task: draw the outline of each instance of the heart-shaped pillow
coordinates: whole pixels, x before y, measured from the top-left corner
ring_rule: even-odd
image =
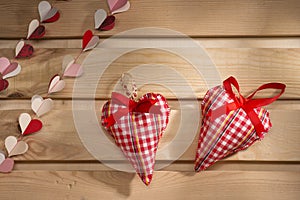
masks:
[[[265,84],[258,88],[253,94],[246,98],[243,97],[240,92],[238,83],[234,77],[229,77],[222,85],[214,87],[207,92],[201,105],[202,111],[202,124],[199,137],[198,146],[196,153],[195,164],[195,171],[198,172],[204,170],[216,162],[234,153],[245,149],[252,145],[256,141],[263,138],[265,134],[269,131],[272,125],[270,120],[268,111],[260,107],[270,104],[281,96],[285,89],[285,85],[280,83],[271,83]],[[265,89],[278,89],[282,91],[279,94],[270,98],[252,99],[257,92]],[[235,95],[232,89],[232,85],[237,89],[239,97]]]
[[[137,173],[145,184],[149,185],[152,179],[154,169],[156,152],[157,150],[159,141],[167,126],[169,119],[170,109],[165,98],[161,94],[148,93],[143,96],[137,101],[132,100],[121,94],[114,92],[112,95],[112,100],[107,102],[103,107],[101,120],[104,127],[114,138],[116,143],[121,149],[126,158],[131,162]]]

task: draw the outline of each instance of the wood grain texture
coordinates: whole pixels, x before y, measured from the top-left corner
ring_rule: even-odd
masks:
[[[135,28],[152,27],[167,28],[182,32],[191,36],[207,36],[211,37],[222,36],[300,36],[300,3],[296,0],[278,0],[274,1],[260,0],[249,1],[245,0],[224,0],[220,1],[190,0],[183,1],[179,0],[149,0],[143,1],[131,0],[131,7],[130,11],[117,15],[117,19],[116,26],[113,31],[103,32],[94,31],[99,35],[108,36],[127,30]],[[58,22],[51,24],[46,24],[46,38],[56,38],[79,37],[88,29],[93,29],[94,25],[93,20],[93,16],[96,9],[102,8],[108,10],[105,1],[93,0],[87,1],[83,0],[61,1],[51,1],[51,3],[61,11],[61,17]],[[26,36],[27,26],[32,19],[40,17],[37,12],[38,0],[23,1],[17,0],[10,1],[2,1],[0,4],[0,21],[3,28],[0,32],[0,38],[23,38]]]
[[[80,140],[75,127],[72,110],[72,101],[66,100],[55,100],[55,106],[53,110],[41,118],[44,124],[43,128],[40,132],[25,139],[30,145],[30,149],[25,155],[16,157],[15,160],[40,161],[74,161],[95,160],[84,147]],[[227,160],[249,161],[300,161],[300,142],[299,128],[300,114],[300,101],[278,101],[268,107],[270,112],[273,127],[268,135],[262,142],[258,142],[246,151],[239,152],[231,157],[228,157]],[[17,120],[20,113],[27,112],[34,114],[30,110],[30,100],[1,100],[0,105],[0,114],[3,118],[0,122],[0,126],[3,127],[1,134],[0,146],[3,146],[3,141],[7,136],[12,135],[17,136],[19,133]],[[168,101],[172,110],[170,123],[167,128],[166,132],[160,143],[159,148],[163,148],[172,141],[178,132],[178,128],[181,121],[180,107],[177,101]],[[197,144],[198,136],[194,135],[194,141],[190,141],[191,145],[181,157],[180,161],[193,161]],[[96,115],[101,116],[101,108],[105,101],[96,101]],[[157,157],[157,160],[168,160],[172,159],[172,152],[168,152],[162,157]],[[186,130],[186,134],[198,134],[193,130]],[[180,144],[182,148],[188,141],[184,141]],[[74,111],[85,109],[84,107],[74,109]],[[87,132],[80,134],[89,134]]]
[[[91,172],[71,171],[73,172],[59,171],[20,171],[6,175],[0,174],[0,199],[19,199],[22,195],[22,199],[38,200],[43,199],[72,200],[76,199],[80,200],[105,199],[168,199],[172,197],[172,199],[195,199],[200,197],[204,199],[244,199],[283,200],[287,199],[291,200],[295,200],[299,198],[300,172],[242,172],[238,171],[228,172],[221,171],[217,172],[209,171],[202,173],[196,174],[192,172],[155,172],[152,184],[148,188],[143,184],[136,175],[122,172],[101,172],[97,171]]]
[[[298,99],[300,96],[300,48],[291,49],[254,48],[208,48],[207,53],[216,66],[216,73],[210,80],[216,85],[220,84],[222,80],[232,75],[236,77],[239,81],[243,94],[248,94],[262,84],[268,82],[282,82],[286,84],[287,88],[285,94],[281,97],[284,99]],[[186,92],[188,82],[194,91],[197,98],[202,98],[209,87],[205,81],[207,77],[203,77],[188,61],[178,55],[158,49],[145,49],[131,52],[123,55],[117,59],[107,68],[102,77],[94,73],[89,75],[85,74],[84,77],[89,77],[87,81],[81,86],[82,90],[80,95],[73,94],[73,89],[74,79],[66,78],[66,87],[62,92],[52,95],[53,98],[64,98],[79,97],[84,98],[91,95],[89,91],[91,83],[97,85],[96,98],[101,99],[108,99],[122,73],[127,72],[132,69],[147,64],[149,65],[149,69],[153,66],[162,66],[163,73],[152,72],[155,78],[149,79],[149,73],[140,73],[138,77],[134,77],[139,84],[146,80],[153,80],[155,84],[163,82],[176,89],[181,98],[191,98],[194,96]],[[16,77],[9,79],[10,85],[8,89],[0,94],[0,98],[29,98],[35,94],[46,95],[48,84],[53,75],[61,72],[63,57],[68,54],[75,56],[81,51],[78,49],[37,49],[34,56],[30,59],[21,59],[19,61],[23,68],[21,74]],[[161,93],[168,98],[175,98],[174,92],[167,88],[156,84],[148,85],[138,85],[140,94],[151,91]],[[86,56],[90,56],[85,61],[92,63],[97,68],[105,68],[104,63],[106,59],[102,60],[85,52],[77,62],[82,63]],[[13,49],[1,49],[0,52],[3,56],[12,57]],[[183,76],[183,79],[170,75],[170,68],[175,70]],[[200,70],[214,70],[214,65],[207,69],[204,65]],[[190,48],[191,58],[197,58]],[[119,51],[117,47],[111,47],[111,51]],[[83,66],[87,71],[90,67],[84,64]],[[272,93],[266,93],[267,96]]]

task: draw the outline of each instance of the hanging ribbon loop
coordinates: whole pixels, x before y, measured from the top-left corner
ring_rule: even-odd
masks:
[[[258,116],[254,110],[254,108],[259,108],[257,107],[265,106],[270,104],[279,98],[285,91],[286,85],[281,83],[268,83],[261,86],[249,96],[246,98],[241,95],[239,85],[236,79],[231,76],[223,82],[224,88],[228,94],[234,101],[234,102],[221,106],[218,108],[209,112],[208,115],[211,116],[211,119],[214,120],[224,114],[228,114],[230,111],[235,110],[239,108],[243,109],[249,118],[253,125],[258,135],[260,138],[264,137],[262,133],[266,131],[261,121]],[[256,93],[266,89],[276,89],[280,90],[280,93],[274,96],[269,98],[265,98],[253,99]],[[235,94],[232,89],[232,84],[236,89],[239,95],[238,98]]]
[[[156,99],[144,99],[137,102],[119,93],[114,92],[113,91],[112,96],[111,104],[117,104],[123,106],[123,108],[118,109],[118,111],[114,113],[109,115],[104,121],[106,127],[108,128],[113,125],[114,125],[116,121],[122,117],[127,115],[128,113],[137,112],[144,113],[161,114],[160,107],[154,105],[159,101]]]

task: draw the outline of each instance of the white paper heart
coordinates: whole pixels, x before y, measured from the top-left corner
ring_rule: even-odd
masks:
[[[47,1],[41,1],[38,6],[38,9],[40,17],[40,21],[42,22],[55,16],[58,11],[58,9],[52,7],[50,3]]]
[[[15,56],[19,56],[18,55],[24,46],[25,44],[26,43],[22,40],[20,40],[17,44],[15,50]]]
[[[63,79],[62,81],[59,75],[56,75],[51,79],[48,90],[48,94],[49,94],[61,91],[65,86],[65,83]]]
[[[28,29],[27,39],[29,39],[32,34],[39,26],[39,21],[37,19],[33,19],[30,23]]]
[[[107,16],[107,15],[106,11],[102,9],[98,9],[95,13],[94,15],[95,29],[99,29],[101,25],[105,20]]]
[[[128,0],[127,3],[122,7],[112,12],[112,15],[119,13],[121,13],[129,10],[130,8],[130,3]]]
[[[53,100],[49,98],[45,99],[45,100],[39,95],[34,95],[31,100],[31,107],[34,112],[35,112],[38,117],[40,117],[48,112],[52,109],[53,105]]]
[[[19,124],[21,129],[22,135],[28,126],[31,120],[31,116],[27,113],[22,113],[21,115],[20,113],[19,120]]]
[[[1,152],[0,155],[0,165],[3,163],[6,158],[4,154]]]
[[[17,155],[20,155],[26,153],[28,149],[28,144],[26,142],[22,141],[18,141],[16,137],[12,136],[8,136],[5,140],[5,146],[9,155],[9,157]]]

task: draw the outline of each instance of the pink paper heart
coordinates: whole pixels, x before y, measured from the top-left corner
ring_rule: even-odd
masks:
[[[111,13],[112,14],[114,14],[127,11],[130,7],[130,4],[128,0],[107,0],[107,2],[109,6]]]
[[[50,81],[48,89],[48,94],[49,94],[61,91],[65,86],[65,83],[63,79],[62,81],[60,77],[57,73],[56,75],[54,75]]]
[[[24,58],[31,57],[34,51],[34,49],[30,44],[26,44],[22,39],[21,42],[20,40],[16,46],[15,51],[15,58]]]
[[[86,51],[92,49],[97,45],[99,41],[99,37],[98,36],[94,36],[91,30],[89,30],[85,32],[83,38],[82,43],[82,47],[83,51]]]
[[[7,173],[11,172],[14,166],[14,160],[11,158],[6,158],[0,165],[0,173]]]
[[[21,66],[17,63],[16,62],[10,63],[10,61],[5,57],[1,57],[0,60],[0,73],[2,74],[3,78],[4,79],[15,76],[19,74],[21,70]]]
[[[45,23],[49,23],[54,22],[58,20],[60,16],[59,10],[51,6],[51,4],[47,1],[41,1],[38,6],[38,9],[40,17],[40,21]]]
[[[66,77],[78,77],[82,75],[83,73],[83,69],[81,65],[76,63],[75,64],[75,59],[70,55],[66,55],[64,58],[62,66],[62,70],[64,71],[63,76]]]

